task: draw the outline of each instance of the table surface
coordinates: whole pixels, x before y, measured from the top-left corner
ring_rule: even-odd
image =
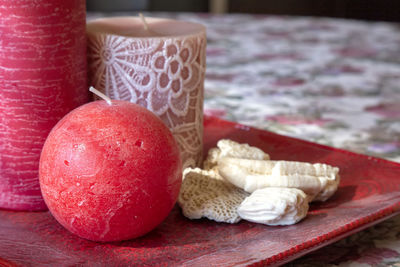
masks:
[[[231,14],[225,15],[156,13],[144,15],[169,17],[203,23],[207,28],[208,39],[205,90],[205,114],[216,116],[282,134],[390,160],[400,162],[400,27],[395,24],[320,18],[281,17],[262,15]],[[332,265],[339,266],[400,266],[400,215],[295,260],[287,266],[310,266]],[[89,14],[88,19],[99,17],[106,14]]]

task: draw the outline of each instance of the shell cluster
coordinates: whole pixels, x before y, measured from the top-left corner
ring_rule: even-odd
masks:
[[[340,182],[339,169],[326,164],[318,163],[314,164],[303,162],[270,160],[270,156],[258,148],[225,139],[218,142],[216,147],[209,150],[207,159],[203,163],[204,169],[194,168],[187,168],[184,172],[182,185],[178,203],[182,209],[184,216],[190,219],[199,219],[203,217],[220,222],[235,223],[243,219],[254,222],[269,225],[287,225],[296,223],[306,217],[310,201],[325,201],[335,193]]]

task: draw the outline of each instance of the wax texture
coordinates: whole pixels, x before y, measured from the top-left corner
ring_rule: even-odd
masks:
[[[39,158],[43,143],[52,128],[66,113],[89,100],[87,91],[85,19],[85,0],[43,0],[39,1],[25,0],[0,0],[0,208],[19,210],[41,210],[47,209],[41,195],[38,176]]]
[[[47,139],[42,152],[40,163],[40,184],[44,199],[50,210],[59,223],[76,235],[94,241],[114,241],[131,239],[149,232],[165,219],[175,204],[179,193],[182,177],[182,169],[179,148],[170,131],[158,117],[143,107],[126,101],[114,100],[111,106],[104,101],[96,101],[79,107],[63,118],[54,128]]]
[[[193,26],[194,30],[190,33],[190,23],[148,18],[149,36],[145,36],[142,22],[136,18],[124,18],[117,18],[103,19],[96,28],[96,21],[88,23],[88,74],[90,84],[100,90],[113,99],[119,99],[133,102],[145,107],[155,113],[171,130],[179,145],[184,167],[200,165],[202,160],[203,119],[203,104],[205,65],[206,34],[204,29],[199,31],[197,26]],[[127,36],[127,25],[134,29],[140,29],[139,37]],[[113,29],[112,33],[107,33],[100,31],[109,24]],[[172,26],[174,36],[163,36],[163,31],[171,30]],[[120,32],[118,32],[118,22],[120,26]],[[130,35],[136,32],[131,30]]]

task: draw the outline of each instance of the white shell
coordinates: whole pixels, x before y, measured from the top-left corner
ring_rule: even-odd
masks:
[[[252,222],[270,225],[288,225],[295,224],[306,216],[309,207],[306,193],[294,188],[278,188],[270,187],[268,188],[258,189],[245,199],[239,207],[238,212],[241,218]]]
[[[258,189],[269,187],[278,187],[297,188],[303,191],[310,196],[310,200],[316,200],[325,201],[336,191],[339,184],[340,178],[338,174],[339,168],[320,163],[314,164],[306,163],[302,162],[286,161],[256,160],[252,159],[241,159],[229,157],[224,157],[219,159],[218,164],[218,169],[219,173],[222,177],[236,186],[243,189],[247,192],[251,193]]]
[[[231,140],[227,139],[222,139],[217,142],[217,147],[209,150],[207,158],[203,164],[205,169],[211,169],[218,165],[218,160],[223,157],[228,157],[246,159],[269,160],[269,155],[260,149],[256,147],[251,146],[247,144],[241,144]]]

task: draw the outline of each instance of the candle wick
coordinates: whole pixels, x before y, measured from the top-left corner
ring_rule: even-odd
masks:
[[[148,31],[149,29],[149,27],[147,23],[143,14],[141,13],[139,13],[139,16],[143,24],[145,30]]]
[[[111,99],[107,96],[93,87],[92,85],[89,89],[89,91],[93,93],[104,100],[110,105],[112,105]]]

